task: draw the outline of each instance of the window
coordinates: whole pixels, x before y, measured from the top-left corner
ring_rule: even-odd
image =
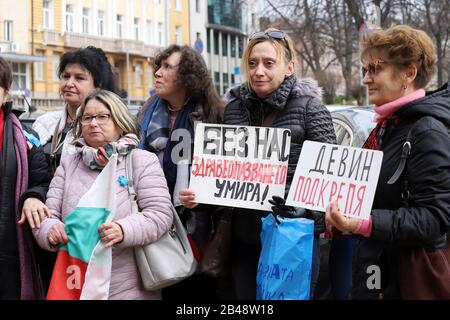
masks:
[[[74,9],[73,5],[66,5],[66,31],[69,32],[73,32],[74,30]]]
[[[195,11],[198,13],[200,13],[200,0],[196,0],[195,3]]]
[[[11,88],[13,90],[25,90],[27,86],[27,72],[26,63],[19,63],[13,62],[12,65],[12,70],[13,82]]]
[[[153,76],[153,68],[152,64],[148,63],[150,64],[147,64],[147,70],[148,74],[147,87],[152,88],[153,86],[153,80],[154,82],[153,78],[154,74]]]
[[[227,56],[228,54],[228,35],[226,34],[222,34],[222,56]]]
[[[4,23],[4,40],[9,42],[13,41],[13,21],[11,20],[5,20]]]
[[[139,40],[139,18],[134,18],[134,23],[133,27],[134,31],[134,36],[135,40]]]
[[[43,27],[46,29],[53,28],[53,1],[51,0],[43,0]]]
[[[223,73],[223,92],[226,92],[228,89],[228,73]]]
[[[252,13],[251,16],[251,24],[252,28],[254,28],[256,24],[256,18],[255,13]]]
[[[231,44],[231,57],[236,57],[236,37],[233,35],[232,35],[230,40]]]
[[[163,44],[163,24],[159,22],[158,25],[158,45],[162,46]]]
[[[353,140],[353,134],[351,129],[348,125],[341,121],[337,119],[333,119],[334,131],[335,129],[336,136],[336,140],[339,145],[350,146]]]
[[[104,35],[104,22],[105,24],[104,15],[104,11],[98,11],[98,17],[97,21],[98,27],[98,35],[100,35],[100,36]]]
[[[175,29],[175,43],[179,45],[183,44],[182,43],[182,33],[181,26],[176,26]]]
[[[238,57],[242,57],[244,48],[244,41],[242,37],[239,37],[238,42],[239,48]]]
[[[218,32],[214,32],[214,54],[219,54],[219,34]]]
[[[175,10],[180,11],[181,11],[181,0],[175,0]]]
[[[87,8],[83,8],[82,11],[82,33],[85,34],[89,34],[89,9]]]
[[[153,43],[152,42],[152,32],[153,34],[152,25],[152,21],[148,20],[146,21],[145,34],[146,32],[144,41],[149,44]]]
[[[123,15],[117,15],[116,18],[116,37],[121,38],[122,38],[123,19]]]
[[[34,62],[34,80],[39,81],[43,81],[44,79],[44,63],[42,62]],[[37,55],[42,56],[44,55],[44,51],[39,50],[35,52]]]
[[[220,93],[220,73],[218,72],[214,72],[214,82],[217,92]]]
[[[142,65],[139,61],[135,66],[135,87],[142,87],[142,76],[143,74]]]
[[[59,81],[58,72],[58,68],[59,64],[60,56],[58,53],[54,53],[56,54],[53,54],[51,62],[52,64],[52,78],[54,82]]]

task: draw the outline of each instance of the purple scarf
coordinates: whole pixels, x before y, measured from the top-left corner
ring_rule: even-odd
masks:
[[[35,256],[33,245],[34,240],[28,224],[24,225],[16,225],[19,256],[21,287],[21,300],[30,300],[40,298],[40,293],[39,282],[37,277],[36,270],[33,266],[37,263]],[[14,148],[17,160],[17,172],[15,196],[15,213],[16,221],[19,221],[21,214],[19,210],[19,200],[21,196],[28,188],[28,169],[27,148],[26,139],[23,134],[22,127],[17,117],[13,114],[11,114],[13,132]]]

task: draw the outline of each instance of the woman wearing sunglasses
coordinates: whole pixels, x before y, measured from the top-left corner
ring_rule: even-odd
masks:
[[[296,55],[292,39],[285,32],[275,29],[269,29],[263,32],[258,32],[249,37],[249,41],[243,53],[242,64],[243,73],[246,79],[245,83],[230,90],[227,96],[228,103],[224,116],[224,124],[239,125],[261,126],[290,129],[292,134],[289,159],[286,190],[289,190],[304,140],[311,140],[329,143],[335,143],[335,135],[330,114],[321,101],[321,90],[315,81],[310,79],[298,79],[295,75]],[[237,299],[255,299],[256,293],[256,277],[258,261],[261,250],[260,238],[261,224],[261,217],[268,215],[248,209],[235,208],[233,212],[233,248],[232,267]],[[313,253],[313,266],[311,286],[311,297],[317,281],[320,262],[318,237],[325,229],[324,216],[322,212],[298,210],[284,206],[284,199],[278,198],[276,202],[285,214],[315,219],[315,237]],[[273,210],[278,211],[276,205]]]
[[[363,147],[383,151],[383,160],[370,219],[360,220],[340,215],[338,205],[332,202],[327,208],[326,221],[341,231],[349,231],[358,235],[353,264],[353,279],[352,298],[357,299],[450,299],[450,269],[448,264],[450,252],[445,233],[450,225],[450,137],[448,132],[450,125],[449,89],[447,85],[434,92],[426,93],[424,89],[436,70],[436,56],[433,42],[425,32],[401,24],[384,30],[374,30],[362,38],[363,82],[368,88],[370,102],[375,104],[377,125]],[[379,270],[379,275],[374,275],[374,270]]]

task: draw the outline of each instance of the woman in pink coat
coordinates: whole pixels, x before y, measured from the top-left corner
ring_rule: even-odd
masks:
[[[116,94],[104,90],[97,90],[86,98],[78,113],[74,144],[78,152],[62,160],[51,183],[46,203],[53,217],[45,219],[34,234],[40,246],[51,251],[56,251],[58,245],[67,243],[68,239],[64,222],[66,217],[73,211],[80,199],[90,188],[94,181],[108,162],[109,157],[114,153],[118,152],[117,177],[125,176],[125,158],[129,152],[137,146],[139,133],[137,124],[133,120],[126,107]],[[137,150],[132,154],[133,178],[139,206],[143,214],[131,214],[131,205],[126,186],[118,185],[116,195],[116,213],[112,222],[99,225],[99,237],[106,247],[112,246],[112,263],[109,299],[161,299],[160,291],[145,291],[142,286],[134,255],[134,246],[142,246],[156,241],[168,230],[172,223],[171,201],[165,178],[156,156],[144,150]]]

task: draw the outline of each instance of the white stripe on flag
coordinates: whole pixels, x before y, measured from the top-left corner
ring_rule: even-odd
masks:
[[[90,258],[85,277],[84,285],[81,293],[80,300],[108,300],[111,275],[112,255],[112,247],[106,248],[100,240],[95,247]],[[117,154],[113,154],[109,160],[107,165],[98,176],[89,190],[79,201],[78,207],[88,207],[103,208],[112,211],[105,222],[109,222],[113,220],[116,212],[116,182]]]

